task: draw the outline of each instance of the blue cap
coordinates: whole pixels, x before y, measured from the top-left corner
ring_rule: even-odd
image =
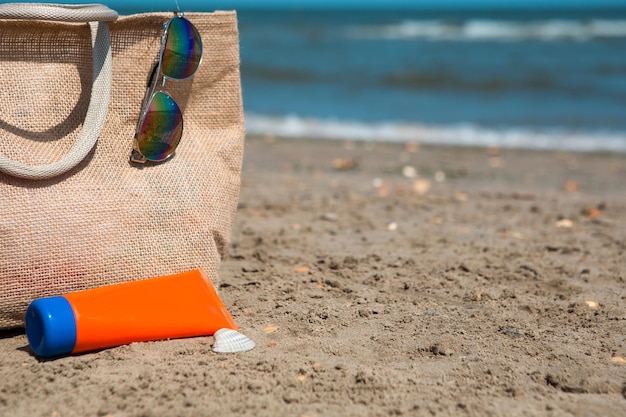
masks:
[[[33,301],[29,306],[26,313],[25,324],[27,337],[31,348],[37,356],[45,358],[67,355],[73,351],[76,341],[77,333],[75,316],[70,303],[64,296],[57,296],[55,297],[43,298]]]

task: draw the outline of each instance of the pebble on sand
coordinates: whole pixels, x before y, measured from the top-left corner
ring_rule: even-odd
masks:
[[[417,171],[415,167],[407,165],[403,167],[402,172],[403,176],[407,178],[413,178],[417,177]]]
[[[413,191],[419,195],[425,195],[431,190],[432,186],[430,181],[426,179],[419,179],[414,181],[413,186]]]
[[[568,219],[561,219],[556,222],[555,225],[558,228],[572,228],[574,224],[572,220]]]
[[[274,333],[278,331],[278,326],[274,325],[268,325],[270,326],[266,326],[263,330],[266,334],[269,334]]]
[[[354,169],[357,165],[356,161],[354,159],[348,158],[335,158],[333,161],[333,168],[337,170],[344,171]]]
[[[566,191],[571,192],[575,192],[579,191],[579,187],[580,188],[578,183],[574,181],[567,181],[564,187]]]
[[[415,142],[407,142],[405,145],[405,150],[410,153],[417,153],[419,150],[419,144]]]
[[[330,212],[326,212],[328,213],[324,213],[321,217],[322,220],[326,221],[333,222],[337,221],[338,217],[336,213]]]

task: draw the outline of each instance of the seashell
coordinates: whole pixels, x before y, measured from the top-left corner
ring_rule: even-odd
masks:
[[[237,331],[226,328],[217,330],[214,334],[214,342],[212,346],[212,351],[218,353],[229,353],[244,352],[252,349],[257,345],[252,340]]]

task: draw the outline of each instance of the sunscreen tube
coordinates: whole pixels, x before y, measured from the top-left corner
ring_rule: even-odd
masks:
[[[37,356],[47,358],[96,350],[137,342],[210,335],[222,328],[239,330],[203,269],[198,269],[180,274],[107,286],[53,297],[37,299],[30,304],[26,312],[25,323],[27,338],[32,349]]]

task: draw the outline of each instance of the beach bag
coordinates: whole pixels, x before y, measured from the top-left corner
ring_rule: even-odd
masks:
[[[134,135],[151,71],[159,60],[164,27],[174,13],[154,13],[123,16],[101,5],[1,4],[0,17],[0,329],[23,326],[26,307],[34,299],[123,282],[150,278],[203,268],[217,288],[219,262],[228,245],[239,194],[244,132],[239,66],[237,19],[234,12],[184,13],[184,17],[196,27],[204,45],[201,64],[193,77],[166,82],[165,87],[182,109],[184,132],[174,156],[163,162],[139,164],[130,161]]]

